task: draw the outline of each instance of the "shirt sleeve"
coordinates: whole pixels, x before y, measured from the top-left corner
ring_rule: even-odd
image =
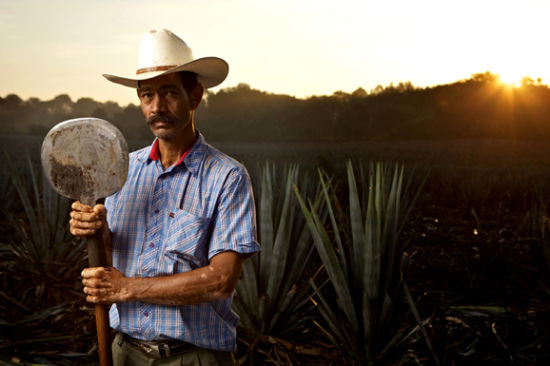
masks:
[[[112,222],[111,223],[112,216],[115,206],[116,197],[117,197],[120,191],[110,196],[105,198],[104,206],[105,206],[107,213],[107,222],[109,226],[109,228],[111,228]]]
[[[257,237],[255,204],[250,179],[244,167],[242,170],[233,170],[229,175],[222,189],[216,213],[213,217],[212,228],[212,234],[208,256],[209,259],[218,254],[225,251],[234,251],[248,256],[260,251],[260,247],[257,241]]]

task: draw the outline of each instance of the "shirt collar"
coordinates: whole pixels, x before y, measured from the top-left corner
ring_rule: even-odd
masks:
[[[185,166],[191,173],[195,174],[198,170],[201,161],[203,157],[206,143],[202,134],[196,129],[197,139],[193,146],[184,153],[175,165],[174,167],[180,165]],[[156,138],[151,145],[136,156],[138,160],[144,163],[150,161],[154,161],[158,160],[160,156],[159,154],[158,139]]]

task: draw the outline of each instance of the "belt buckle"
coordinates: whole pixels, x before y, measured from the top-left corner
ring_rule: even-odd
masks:
[[[161,350],[161,346],[165,346],[163,344],[157,345],[140,342],[139,344],[141,349],[149,356],[156,359],[162,359]],[[167,351],[167,355],[169,355],[169,349],[165,351]]]
[[[158,347],[160,356],[163,357],[169,357],[171,356],[170,347],[169,345],[165,344],[159,344]]]

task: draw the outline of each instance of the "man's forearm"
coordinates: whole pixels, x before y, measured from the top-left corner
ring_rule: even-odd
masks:
[[[129,301],[138,301],[150,303],[169,305],[179,305],[194,304],[227,298],[232,295],[237,282],[240,276],[243,258],[240,254],[229,251],[218,254],[212,258],[209,265],[188,272],[158,277],[126,277],[120,272],[113,268],[87,268],[82,272],[84,291],[87,295],[87,301],[95,303],[111,303]]]
[[[205,302],[227,298],[232,294],[234,287],[230,285],[231,281],[207,266],[189,272],[160,277],[155,277],[129,278],[127,283],[129,296],[128,300],[132,300],[150,303],[169,305],[184,305]]]

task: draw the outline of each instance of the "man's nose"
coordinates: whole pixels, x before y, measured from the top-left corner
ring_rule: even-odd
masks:
[[[156,113],[165,111],[165,103],[164,99],[159,93],[155,93],[151,104],[151,108],[152,112]]]

